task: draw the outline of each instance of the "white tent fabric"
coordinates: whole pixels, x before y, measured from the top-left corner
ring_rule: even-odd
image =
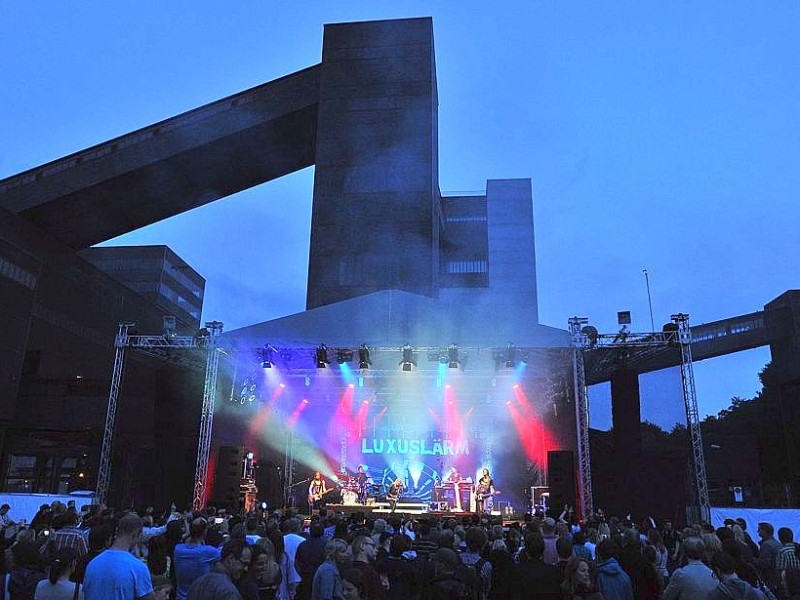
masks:
[[[774,526],[777,538],[777,530],[781,527],[789,527],[793,532],[796,541],[800,536],[800,509],[747,508],[741,507],[727,507],[721,508],[711,507],[711,523],[716,527],[722,527],[725,519],[743,518],[747,524],[747,529],[754,541],[758,542],[757,527],[759,522],[767,522]]]
[[[9,493],[0,493],[0,505],[8,503],[10,507],[9,518],[16,523],[23,519],[29,524],[42,504],[49,504],[57,500],[65,504],[70,500],[74,500],[78,511],[84,505],[93,503],[93,495],[63,495],[41,494]]]

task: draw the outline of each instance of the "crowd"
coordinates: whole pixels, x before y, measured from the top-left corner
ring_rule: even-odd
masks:
[[[658,524],[650,517],[640,524],[596,515],[583,523],[528,514],[523,520],[508,524],[482,514],[439,519],[432,516],[371,518],[358,511],[348,516],[321,511],[310,518],[282,511],[230,515],[209,507],[201,513],[171,511],[157,519],[150,508],[142,513],[116,512],[101,506],[70,507],[57,502],[42,506],[30,525],[5,536],[5,556],[0,591],[7,600],[42,599],[274,600],[411,600],[552,598],[557,600],[800,599],[800,556],[790,528],[779,528],[776,535],[770,523],[759,523],[756,543],[742,520],[729,520],[720,528],[700,524],[676,532],[668,520]],[[9,506],[0,507],[0,521],[9,523]]]

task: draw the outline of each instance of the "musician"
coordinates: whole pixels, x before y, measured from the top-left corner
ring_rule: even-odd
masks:
[[[403,480],[398,476],[390,486],[387,492],[387,498],[390,504],[391,510],[391,514],[395,512],[397,501],[402,493],[404,489]]]
[[[358,496],[358,502],[363,505],[366,505],[368,482],[368,476],[365,472],[363,466],[359,465],[357,469],[357,472],[354,478],[356,489]]]
[[[457,483],[461,481],[461,477],[457,469],[454,465],[450,474],[447,480],[448,482]]]
[[[475,492],[476,496],[476,508],[477,512],[482,513],[486,512],[487,508],[486,499],[494,495],[495,493],[494,484],[488,468],[484,468],[480,479],[478,480]]]
[[[450,474],[448,477],[447,481],[453,484],[454,494],[454,503],[451,508],[458,512],[462,512],[462,508],[460,494],[460,490],[459,485],[461,481],[461,476],[458,471],[457,467],[453,466]]]
[[[324,497],[328,490],[326,482],[321,473],[322,472],[316,471],[309,486],[308,495],[308,500],[312,510],[319,510],[324,504]]]

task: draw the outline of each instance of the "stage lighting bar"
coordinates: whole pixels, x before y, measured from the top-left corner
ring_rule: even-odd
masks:
[[[336,358],[338,364],[343,364],[352,360],[353,360],[354,354],[353,350],[347,349],[341,349],[341,348],[336,351]]]

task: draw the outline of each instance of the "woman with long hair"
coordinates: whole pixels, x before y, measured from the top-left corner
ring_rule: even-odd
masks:
[[[79,583],[70,581],[70,578],[75,570],[78,556],[75,549],[68,547],[63,547],[54,552],[49,569],[49,577],[40,581],[37,585],[34,596],[34,600],[82,600],[83,592]]]
[[[589,565],[587,561],[576,557],[571,557],[565,565],[564,576],[561,587],[565,599],[572,600],[602,600],[603,597],[597,585],[592,580],[590,569]]]
[[[668,566],[667,567],[668,561],[669,553],[663,541],[661,534],[655,529],[650,529],[648,532],[648,544],[654,548],[656,552],[656,561],[654,566],[666,586],[669,577]]]
[[[244,600],[274,600],[277,596],[282,578],[281,570],[274,557],[274,546],[268,539],[262,538],[256,544],[251,546],[251,563],[246,575],[239,585],[239,590]]]

